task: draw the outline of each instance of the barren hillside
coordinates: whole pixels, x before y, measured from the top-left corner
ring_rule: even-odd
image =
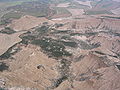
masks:
[[[29,0],[25,2],[20,0],[19,4],[15,1],[9,1],[0,1],[5,4],[12,3],[12,5],[8,7],[0,8],[5,14],[1,17],[0,22],[0,90],[120,90],[120,29],[120,17],[119,12],[120,4],[119,0],[37,0],[35,1]]]

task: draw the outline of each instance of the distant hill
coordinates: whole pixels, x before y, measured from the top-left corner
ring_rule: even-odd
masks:
[[[25,2],[28,1],[37,1],[35,0],[0,0],[0,2],[13,2],[18,1],[16,2],[21,1]]]
[[[17,1],[24,1],[22,0],[0,0],[0,2],[6,2]]]

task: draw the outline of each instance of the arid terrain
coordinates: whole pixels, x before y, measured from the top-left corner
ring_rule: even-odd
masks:
[[[120,0],[25,0],[0,0],[0,90],[120,90]]]

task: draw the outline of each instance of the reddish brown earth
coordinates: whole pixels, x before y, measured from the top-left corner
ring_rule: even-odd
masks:
[[[120,90],[120,68],[119,70],[120,64],[120,22],[119,15],[109,15],[105,14],[97,15],[83,15],[83,11],[81,14],[81,9],[75,9],[68,8],[68,3],[61,3],[63,4],[54,5],[54,7],[63,7],[70,10],[72,14],[56,14],[52,16],[52,19],[48,19],[43,17],[40,18],[28,15],[24,16],[19,19],[13,20],[10,24],[6,25],[16,31],[16,33],[9,35],[0,33],[0,54],[4,54],[8,55],[9,53],[13,52],[19,48],[19,50],[7,58],[2,58],[0,55],[0,88],[4,88],[7,90]],[[51,48],[56,49],[56,51],[63,51],[62,46],[59,50],[59,44],[64,46],[65,50],[73,55],[69,56],[64,55],[59,57],[52,56],[51,52],[49,52],[53,50]],[[114,1],[112,9],[108,6],[107,10],[111,9],[112,10],[118,8],[118,4],[115,3],[120,1],[118,0],[114,0]],[[104,4],[103,3],[97,5],[91,10],[104,10],[100,8]],[[78,45],[70,47],[68,43],[66,45],[62,42],[74,42]],[[49,31],[45,32],[37,28],[42,26],[46,26],[50,27],[44,29]],[[31,40],[43,40],[43,42],[37,42],[38,45],[34,45]],[[45,38],[42,37],[51,38],[51,39],[46,41],[43,47],[40,43],[44,43]],[[84,2],[80,1],[81,4],[90,6],[88,1]],[[12,45],[14,47],[12,51],[6,52]],[[27,39],[23,39],[22,36],[31,36],[32,37],[26,37]],[[1,29],[7,27],[0,26]],[[24,40],[28,40],[27,44]],[[23,40],[25,42],[18,43]],[[4,63],[6,65],[1,65]],[[108,4],[112,2],[110,1]],[[37,32],[36,27],[38,30]],[[16,43],[19,44],[15,45]],[[57,41],[57,47],[56,44]],[[53,42],[52,41],[53,38]]]
[[[17,20],[13,20],[11,24],[8,26],[10,27],[17,31],[28,30],[35,27],[40,25],[45,22],[52,23],[52,22],[45,18],[38,18],[31,16],[27,15],[25,16],[24,16]]]

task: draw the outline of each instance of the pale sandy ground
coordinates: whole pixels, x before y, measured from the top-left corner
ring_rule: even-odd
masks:
[[[44,22],[48,22],[49,24],[53,24],[53,22],[45,18],[38,18],[31,16],[29,16],[27,15],[22,17],[19,19],[11,21],[13,22],[8,25],[8,26],[12,28],[16,31],[23,31],[21,33],[17,33],[10,35],[4,34],[0,34],[0,55],[4,53],[6,51],[12,46],[17,43],[21,41],[20,37],[19,39],[19,34],[20,36],[23,32],[24,34],[23,30],[28,30],[32,28],[42,24]],[[1,25],[1,30],[3,28]]]
[[[86,41],[87,39],[87,37],[85,36],[71,36],[74,38],[78,40],[81,40]]]
[[[85,2],[77,0],[73,0],[79,3],[80,4],[90,6],[88,7],[92,8],[91,1],[85,1]]]
[[[69,5],[69,3],[60,3],[62,4],[58,4],[57,7],[68,7]]]
[[[99,16],[87,16],[81,15],[76,17],[74,16],[75,17],[63,18],[58,18],[51,20],[56,23],[61,23],[66,24],[62,27],[59,28],[66,29],[76,29],[76,30],[84,32],[84,30],[89,29],[87,28],[91,28],[92,30],[93,27],[96,28],[99,26],[98,30],[99,29],[101,28],[101,30],[104,26],[109,28],[113,30],[119,30],[120,28],[120,20],[119,19],[105,18],[103,21],[103,23],[100,18],[102,16],[97,15]],[[75,27],[76,28],[72,28],[73,24]],[[76,18],[81,18],[79,19],[74,19]],[[107,15],[102,15],[105,16]],[[110,14],[109,16],[111,16]],[[100,27],[99,25],[100,23]],[[113,18],[113,15],[112,16]],[[116,15],[115,16],[116,18]]]
[[[118,9],[111,10],[111,12],[117,15],[120,15],[120,8],[116,8]]]
[[[0,77],[5,78],[6,80],[6,86],[20,86],[33,88],[37,88],[40,90],[45,90],[45,88],[51,86],[51,81],[57,77],[58,73],[56,69],[56,65],[59,63],[54,59],[51,59],[46,56],[48,55],[43,54],[38,47],[32,45],[28,45],[27,47],[22,46],[22,50],[13,56],[16,59],[12,60],[11,59],[4,61],[9,65],[10,69],[9,71],[0,72]],[[90,51],[88,50],[79,50],[79,52],[75,51],[78,55],[83,54],[83,52],[85,56],[82,60],[75,62],[74,61],[71,65],[72,74],[76,77],[73,77],[73,88],[71,88],[71,84],[70,81],[66,80],[61,83],[57,88],[52,90],[69,90],[67,89],[74,90],[119,90],[120,88],[120,73],[116,67],[112,66],[107,67],[107,64],[103,62],[103,58],[101,58],[98,56],[88,52]],[[63,29],[71,27],[74,24],[76,24],[76,30],[80,28],[83,32],[87,27],[96,27],[102,22],[100,21],[102,20],[94,18],[85,16],[88,18],[84,19],[80,19],[76,20],[69,19],[53,20],[54,22],[63,23],[67,23],[63,28]],[[120,49],[119,43],[120,42],[116,43],[117,39],[102,34],[92,38],[91,37],[91,42],[99,42],[101,43],[101,47],[93,50],[96,50],[101,51],[108,54],[115,55],[111,51],[113,47],[115,51]],[[107,18],[103,20],[104,22],[101,26],[101,27],[104,25],[112,28],[113,30],[120,29],[120,20],[116,19],[109,19]],[[4,34],[0,34],[1,38],[0,43],[3,43],[4,39],[7,38],[2,46],[6,45],[8,48],[7,44],[8,44],[10,40],[8,39],[12,36],[11,34],[9,38],[7,35],[3,37],[1,37]],[[88,38],[84,36],[82,37],[77,36],[79,37],[74,37],[82,40],[86,40]],[[19,40],[14,36],[15,37],[11,39],[15,41]],[[37,69],[38,64],[43,66],[39,69]],[[33,25],[26,22],[25,24],[29,24],[29,28]],[[84,81],[80,81],[81,77]],[[84,78],[88,78],[88,80],[84,80]],[[22,26],[22,28],[27,28],[24,26]],[[18,26],[21,25],[19,22]],[[19,19],[21,22],[23,21]],[[15,35],[18,36],[20,35]],[[82,74],[83,76],[80,75]]]
[[[11,87],[18,86],[34,88],[38,88],[38,90],[45,90],[45,88],[51,86],[52,80],[53,79],[57,78],[58,74],[57,70],[55,69],[57,62],[56,60],[48,58],[47,56],[40,51],[40,48],[35,47],[37,46],[30,45],[26,47],[23,46],[22,49],[23,47],[22,51],[18,52],[15,56],[12,56],[16,59],[9,62],[10,64],[10,72],[8,71],[6,71],[2,73],[0,71],[0,78],[1,76],[7,80],[6,82],[8,87],[11,86]],[[36,67],[39,65],[41,65],[41,68],[39,69]],[[8,59],[7,61],[9,61]]]
[[[91,18],[84,19],[74,20],[72,21],[70,26],[76,25],[75,26],[76,29],[80,29],[84,31],[84,29],[95,27],[93,28],[97,28],[97,27],[100,23],[99,29],[105,26],[113,30],[119,30],[120,28],[120,20],[119,19],[105,18],[102,23],[101,19],[94,18],[90,17]],[[91,21],[92,21],[92,22],[91,23]],[[72,28],[72,27],[71,26],[71,28]]]
[[[72,15],[73,16],[83,15],[84,14],[84,10],[82,9],[67,9]]]
[[[42,23],[47,22],[50,24],[52,24],[54,23],[49,20],[45,18],[37,18],[33,16],[32,16],[27,15],[22,17],[19,19],[11,21],[13,22],[8,26],[10,27],[17,31],[28,30],[42,24]]]
[[[92,54],[87,54],[89,55],[86,55],[84,59],[81,61],[77,61],[79,62],[72,63],[71,67],[75,76],[74,79],[75,79],[72,84],[73,86],[73,88],[71,88],[71,84],[67,81],[65,81],[57,88],[54,90],[61,90],[62,87],[62,90],[67,90],[69,88],[72,90],[119,90],[120,88],[120,83],[119,85],[120,81],[119,79],[120,77],[120,73],[114,66],[108,67],[107,66],[103,61],[102,63],[102,59],[97,56],[96,56]],[[83,77],[83,80],[84,81],[79,81],[82,80]],[[84,80],[85,79],[87,79],[88,77],[88,80]]]
[[[12,46],[17,43],[21,41],[21,38],[20,40],[19,35],[20,35],[24,32],[19,32],[21,33],[17,33],[10,35],[4,34],[0,34],[0,55],[4,53]]]
[[[114,52],[120,51],[120,45],[118,44],[120,44],[117,40],[119,39],[108,37],[107,37],[104,35],[99,36],[101,35],[97,36],[93,39],[92,40],[91,38],[92,42],[100,42],[101,43],[101,47],[96,48],[97,51],[103,52],[110,55],[114,55],[116,54],[112,52],[114,47]]]
[[[118,19],[114,19],[110,18],[112,19],[108,18],[106,19],[105,19],[103,24],[111,29],[116,30],[120,30],[120,20]]]
[[[3,28],[4,30],[4,26],[0,26],[0,32]]]
[[[82,19],[76,20],[74,20],[72,21],[70,27],[71,25],[71,29],[74,25],[74,29],[83,31],[83,33],[85,29],[89,28],[96,27],[100,24],[101,20],[99,19],[97,19],[89,17],[89,18]],[[91,23],[91,21],[92,21],[92,22]]]
[[[116,17],[120,17],[120,15],[116,15],[114,14],[110,15],[106,14],[102,14],[98,15],[90,15],[96,18],[102,17],[105,16]]]

